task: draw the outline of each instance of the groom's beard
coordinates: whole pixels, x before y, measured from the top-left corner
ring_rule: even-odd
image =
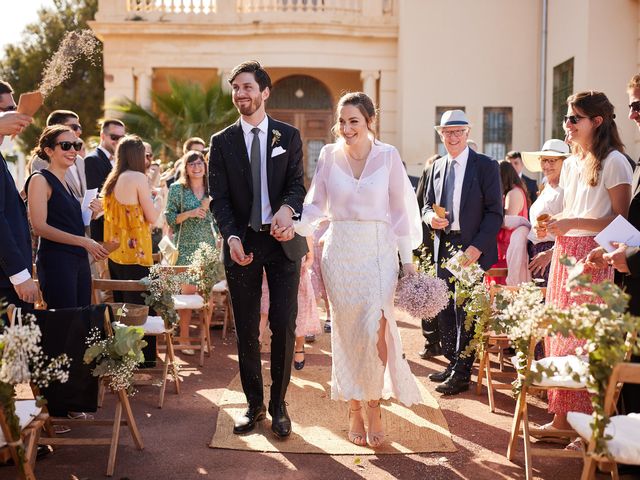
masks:
[[[251,100],[251,102],[247,104],[248,103],[236,104],[236,105],[241,115],[248,116],[252,115],[260,108],[262,104],[262,99],[260,95],[256,98]]]

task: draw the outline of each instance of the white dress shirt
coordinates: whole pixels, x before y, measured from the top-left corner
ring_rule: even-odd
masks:
[[[260,129],[258,136],[260,144],[260,159],[261,163],[260,167],[261,177],[261,197],[262,219],[262,224],[267,224],[271,223],[273,216],[272,208],[270,204],[267,177],[267,145],[268,117],[265,115],[264,119],[255,127],[247,122],[241,117],[240,121],[243,132],[249,160],[251,160],[251,146],[253,141],[254,135],[251,130],[256,127]]]
[[[455,179],[453,197],[453,221],[450,228],[455,231],[460,230],[460,224],[459,220],[462,189],[465,172],[469,154],[469,149],[467,146],[458,156],[452,159],[456,161],[455,170]],[[452,160],[451,156],[447,154],[447,170]]]

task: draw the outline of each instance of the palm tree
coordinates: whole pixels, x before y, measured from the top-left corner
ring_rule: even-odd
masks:
[[[107,109],[117,112],[116,117],[122,120],[127,127],[127,131],[137,134],[152,145],[155,155],[166,161],[173,161],[182,155],[182,144],[187,138],[195,136],[207,139],[214,133],[235,120],[238,114],[232,102],[230,94],[224,92],[218,81],[205,88],[200,84],[169,79],[170,92],[164,93],[152,92],[153,109],[146,109],[129,98],[108,106]]]

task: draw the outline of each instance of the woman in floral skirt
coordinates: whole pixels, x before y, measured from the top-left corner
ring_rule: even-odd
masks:
[[[596,245],[594,236],[603,229],[618,215],[626,216],[630,200],[632,173],[630,166],[622,152],[623,148],[614,118],[614,108],[603,92],[587,91],[572,95],[567,100],[568,109],[564,121],[564,126],[573,154],[564,161],[560,178],[560,186],[564,192],[563,211],[548,222],[546,230],[556,237],[549,278],[546,301],[561,308],[594,300],[585,295],[573,296],[566,288],[568,269],[559,262],[565,255],[582,261]],[[588,413],[592,411],[589,393],[554,390],[549,391],[549,411],[554,414],[554,420],[544,428],[553,429],[571,429],[565,416],[569,410]],[[577,348],[585,343],[572,337],[554,336],[546,340],[546,356],[563,356],[575,354]],[[590,273],[594,283],[613,279],[613,269],[592,270],[587,267],[584,273]],[[567,448],[572,449],[580,448],[574,442]],[[546,232],[539,232],[537,236],[545,236]]]

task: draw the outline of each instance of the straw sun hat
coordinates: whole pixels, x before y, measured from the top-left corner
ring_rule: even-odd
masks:
[[[540,161],[540,157],[555,157],[563,159],[571,155],[569,147],[564,141],[557,139],[551,139],[546,141],[540,151],[532,152],[521,152],[522,161],[529,172],[538,172],[542,171]]]

